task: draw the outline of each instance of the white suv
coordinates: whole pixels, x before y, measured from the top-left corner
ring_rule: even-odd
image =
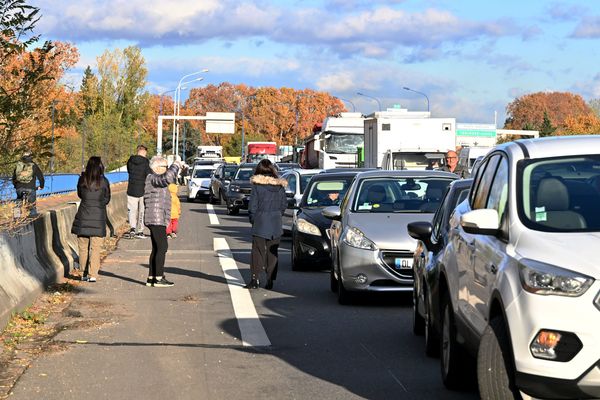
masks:
[[[487,155],[478,170],[468,199],[457,206],[451,219],[450,235],[440,274],[441,366],[444,383],[449,387],[456,387],[465,381],[466,351],[477,356],[477,376],[481,397],[486,400],[531,396],[537,398],[600,398],[600,263],[596,258],[600,249],[600,135],[523,140],[499,146]]]

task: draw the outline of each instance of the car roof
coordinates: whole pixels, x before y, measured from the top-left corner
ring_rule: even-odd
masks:
[[[458,175],[450,172],[433,170],[376,170],[374,171],[362,172],[358,174],[358,179],[362,179],[382,177],[400,177],[407,178],[414,177],[412,178],[423,177],[438,177],[443,178],[458,179]]]
[[[576,136],[559,136],[529,139],[523,139],[507,143],[497,146],[497,149],[505,151],[517,159],[526,158],[541,158],[560,157],[572,155],[600,154],[600,135],[578,135]]]
[[[251,167],[254,168],[259,164],[257,163],[242,163],[237,167],[242,168],[247,168]]]
[[[338,178],[345,178],[349,177],[351,178],[357,175],[359,173],[357,172],[353,172],[345,171],[347,172],[328,173],[322,174],[324,173],[319,173],[314,175],[312,179],[316,181],[319,180],[332,180]]]
[[[347,172],[355,172],[355,173],[367,171],[375,171],[379,169],[375,168],[329,168],[331,169],[327,169],[321,170],[320,174],[321,173],[328,173]]]

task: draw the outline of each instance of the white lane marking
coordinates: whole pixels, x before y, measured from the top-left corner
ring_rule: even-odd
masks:
[[[244,282],[231,251],[225,239],[226,238],[213,238],[214,251],[217,253],[222,270],[227,282],[235,314],[241,334],[243,346],[260,347],[271,346],[271,343],[260,320],[250,294],[249,290],[243,288]]]
[[[207,212],[208,210],[209,220],[211,225],[219,225],[220,223],[216,214],[214,210],[214,208],[212,204],[206,204]]]

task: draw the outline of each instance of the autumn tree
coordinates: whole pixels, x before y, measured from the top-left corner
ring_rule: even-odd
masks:
[[[541,135],[564,134],[566,127],[566,121],[588,116],[593,113],[581,96],[567,92],[539,92],[528,94],[517,98],[507,106],[507,119],[505,124],[505,128],[510,129],[528,129],[539,130]]]
[[[45,41],[40,47],[32,48],[39,40],[38,36],[33,35],[34,28],[39,19],[39,8],[27,5],[24,0],[0,0],[0,146],[3,150],[0,154],[0,172],[7,173],[12,169],[12,165],[26,148],[36,153],[36,160],[42,165],[49,161],[52,147],[51,128],[51,114],[52,104],[57,105],[70,91],[59,83],[66,70],[72,67],[77,61],[79,56],[77,50],[69,44]],[[61,108],[68,107],[70,103],[66,102]]]

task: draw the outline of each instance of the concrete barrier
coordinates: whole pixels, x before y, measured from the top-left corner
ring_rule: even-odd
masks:
[[[71,273],[73,269],[79,266],[77,240],[76,236],[71,233],[71,228],[77,209],[77,204],[68,204],[55,209],[44,211],[40,216],[17,232],[7,233],[0,233],[0,264],[2,271],[0,275],[0,328],[4,327],[13,312],[22,310],[29,304],[49,285],[57,282]],[[107,209],[108,219],[107,235],[115,235],[119,227],[127,221],[127,203],[126,192],[120,191],[113,194]]]

